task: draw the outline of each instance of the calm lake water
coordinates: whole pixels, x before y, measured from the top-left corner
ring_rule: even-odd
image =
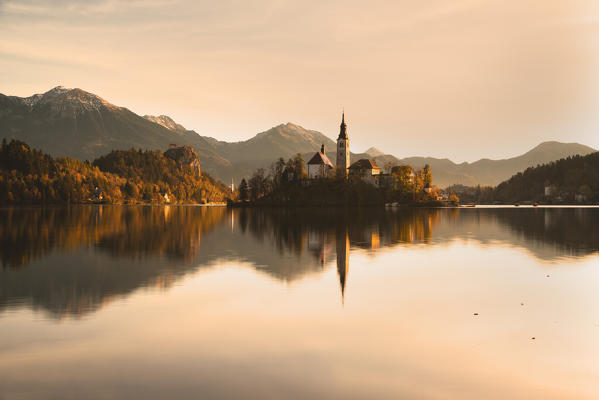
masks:
[[[0,209],[0,399],[354,399],[535,398],[544,399],[599,398],[599,208],[496,208],[408,210],[358,209],[316,209],[230,210],[215,207],[84,206],[67,209]]]

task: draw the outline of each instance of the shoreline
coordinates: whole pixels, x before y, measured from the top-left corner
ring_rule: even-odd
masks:
[[[129,206],[152,207],[156,207],[160,206],[163,207],[167,206],[180,207],[227,207],[227,203],[208,203],[204,204],[184,203],[169,204],[159,203],[52,203],[48,204],[38,203],[29,203],[27,204],[0,204],[0,209],[9,208],[63,208],[85,206]]]
[[[267,204],[241,203],[237,202],[232,204],[222,203],[192,204],[194,203],[171,204],[151,203],[78,203],[62,204],[58,203],[48,204],[37,203],[21,204],[0,204],[0,209],[17,208],[25,209],[28,208],[45,208],[49,209],[58,208],[64,208],[86,206],[99,206],[114,207],[118,206],[127,207],[224,207],[233,209],[236,208],[254,208],[258,209],[271,208],[365,208],[392,210],[428,208],[441,209],[536,209],[563,208],[572,208],[587,209],[599,208],[599,204],[572,204],[550,205],[552,204],[533,206],[535,205],[513,205],[509,204],[503,205],[450,205],[418,204],[404,204],[395,206],[391,206],[378,204],[339,204],[335,205],[329,204],[320,205],[310,204]]]

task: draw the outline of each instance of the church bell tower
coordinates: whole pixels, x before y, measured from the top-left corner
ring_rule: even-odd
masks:
[[[336,166],[341,176],[347,176],[350,163],[349,139],[347,133],[347,127],[344,118],[344,111],[342,117],[342,121],[340,127],[340,133],[337,139],[337,153]]]

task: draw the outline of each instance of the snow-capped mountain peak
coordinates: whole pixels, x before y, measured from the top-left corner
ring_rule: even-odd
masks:
[[[185,132],[188,130],[181,125],[177,123],[171,118],[165,115],[154,116],[150,115],[144,115],[143,117],[148,120],[153,122],[175,132]]]
[[[42,94],[35,94],[26,98],[20,98],[23,103],[31,107],[47,105],[53,110],[61,112],[69,112],[78,113],[86,111],[98,111],[103,108],[116,109],[120,108],[91,93],[82,90],[77,88],[73,89],[62,86],[58,86]]]

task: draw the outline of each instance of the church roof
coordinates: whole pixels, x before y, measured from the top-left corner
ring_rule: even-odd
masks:
[[[379,169],[380,171],[380,167],[379,167],[370,160],[368,159],[360,159],[352,164],[349,168],[350,169]]]
[[[321,152],[317,152],[310,160],[307,165],[329,165],[329,166],[334,168],[334,166],[327,156],[323,153]]]

